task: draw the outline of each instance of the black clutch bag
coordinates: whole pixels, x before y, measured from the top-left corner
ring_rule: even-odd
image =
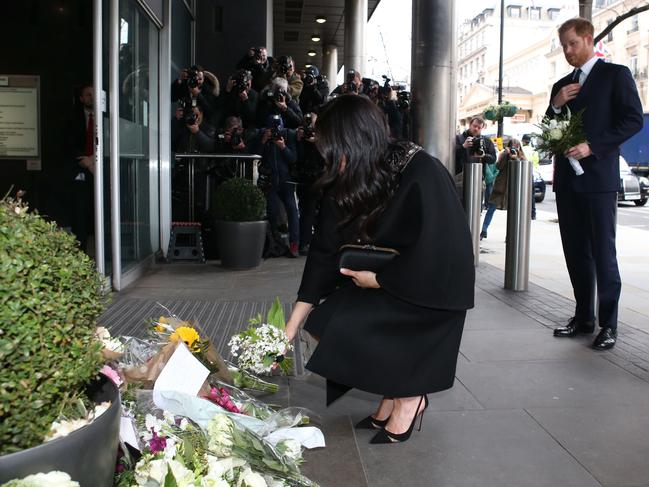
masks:
[[[367,245],[345,244],[339,248],[339,268],[344,268],[356,271],[366,271],[377,272],[386,264],[400,254],[397,250],[390,248]]]

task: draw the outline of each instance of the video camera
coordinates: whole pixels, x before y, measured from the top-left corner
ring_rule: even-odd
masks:
[[[313,125],[313,117],[311,113],[309,113],[304,116],[304,138],[307,139],[312,138],[315,134],[315,129]]]
[[[390,85],[391,79],[385,75],[381,75],[384,81],[383,85],[380,89],[380,95],[385,98],[386,98],[391,94],[392,90],[391,83]]]

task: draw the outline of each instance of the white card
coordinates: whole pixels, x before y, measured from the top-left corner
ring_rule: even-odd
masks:
[[[154,391],[175,391],[187,394],[192,396],[196,396],[205,380],[209,374],[209,370],[199,361],[195,358],[184,343],[179,343],[175,351],[161,372],[154,385]]]
[[[120,440],[125,443],[127,443],[138,450],[140,450],[136,432],[133,423],[133,418],[121,416],[120,421]]]

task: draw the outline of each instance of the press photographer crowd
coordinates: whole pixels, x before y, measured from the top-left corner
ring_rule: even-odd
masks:
[[[252,166],[238,163],[237,155],[257,154],[262,156],[257,168],[257,185],[265,193],[267,212],[271,230],[265,253],[267,257],[283,255],[297,257],[308,253],[317,206],[317,194],[313,186],[323,169],[324,163],[315,146],[315,124],[319,110],[328,100],[341,94],[352,93],[367,97],[383,110],[394,139],[409,139],[408,114],[410,107],[410,93],[402,86],[393,86],[386,75],[381,82],[362,77],[361,73],[351,70],[346,73],[345,82],[331,91],[328,80],[314,65],[298,72],[291,56],[269,57],[266,47],[251,47],[238,63],[235,70],[223,85],[213,74],[198,65],[184,69],[173,83],[171,91],[176,113],[171,123],[171,150],[177,154],[195,153],[233,155],[229,158],[201,159],[202,177],[210,179],[210,183],[193,183],[207,192],[225,180],[241,174],[241,166],[246,177],[252,178]],[[188,162],[176,161],[172,178],[172,192],[178,212],[172,218],[179,221],[188,214],[183,209],[183,202],[197,199],[188,196],[192,190],[186,182],[192,177],[196,179],[195,168],[189,169]],[[198,218],[207,210],[207,205],[197,204]],[[288,234],[288,245],[282,244],[281,233]]]

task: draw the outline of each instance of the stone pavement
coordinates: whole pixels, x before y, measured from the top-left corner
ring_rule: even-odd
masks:
[[[647,374],[649,334],[640,329],[623,325],[618,346],[613,351],[597,353],[589,348],[592,338],[554,339],[550,328],[567,321],[574,305],[568,297],[532,283],[528,292],[518,293],[502,290],[503,270],[484,261],[477,268],[476,307],[468,313],[454,389],[430,395],[430,406],[424,417],[422,432],[415,432],[408,442],[398,445],[369,445],[372,432],[354,430],[351,425],[371,412],[379,397],[355,390],[326,409],[323,379],[311,374],[281,379],[280,393],[268,399],[275,403],[306,406],[318,413],[328,447],[307,452],[303,472],[322,486],[546,487],[566,486],[649,487],[649,378]],[[104,321],[118,333],[139,333],[143,328],[143,318],[157,315],[156,300],[184,318],[197,319],[224,353],[226,338],[245,324],[245,318],[262,310],[277,296],[289,307],[297,289],[304,258],[267,260],[255,271],[227,272],[214,263],[160,265],[130,288],[116,295]]]

